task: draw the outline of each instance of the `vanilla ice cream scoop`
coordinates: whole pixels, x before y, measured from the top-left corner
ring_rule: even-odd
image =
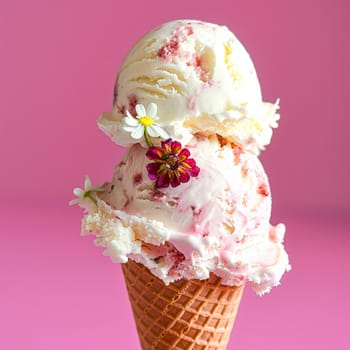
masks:
[[[128,111],[131,115],[136,116],[135,108],[137,104],[148,105],[154,102],[158,108],[159,125],[167,132],[169,136],[186,144],[197,134],[208,136],[217,134],[256,154],[269,143],[272,135],[272,127],[276,127],[279,116],[276,112],[279,104],[263,103],[259,83],[252,60],[240,41],[226,27],[200,21],[186,20],[179,20],[164,24],[144,36],[131,50],[125,59],[120,69],[116,83],[113,110],[108,113],[103,113],[99,121],[100,128],[118,144],[126,146],[137,142],[122,127],[122,120]]]

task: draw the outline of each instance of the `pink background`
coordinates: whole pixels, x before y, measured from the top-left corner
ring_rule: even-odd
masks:
[[[253,58],[261,81],[264,99],[269,102],[281,97],[281,121],[272,143],[262,156],[273,190],[273,222],[287,222],[286,246],[294,268],[269,295],[260,299],[246,288],[229,349],[350,349],[348,326],[350,284],[349,280],[350,168],[349,135],[350,121],[347,109],[350,72],[349,24],[350,6],[347,0],[217,0],[203,3],[179,0],[175,3],[156,0],[119,2],[115,0],[85,1],[79,0],[43,1],[5,0],[0,3],[0,194],[0,235],[0,349],[139,349],[135,330],[119,266],[111,263],[93,246],[92,239],[79,237],[81,210],[66,207],[73,187],[82,185],[84,175],[89,174],[95,183],[109,180],[123,150],[115,145],[95,127],[99,112],[110,110],[114,80],[123,57],[141,35],[163,22],[179,18],[195,18],[226,25],[241,39]]]

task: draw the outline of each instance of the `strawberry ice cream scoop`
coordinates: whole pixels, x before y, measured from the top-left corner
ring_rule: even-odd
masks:
[[[83,221],[83,232],[96,234],[96,244],[105,248],[104,254],[110,256],[113,261],[125,262],[130,258],[145,265],[152,273],[160,278],[167,284],[179,279],[207,279],[211,271],[222,278],[222,284],[239,285],[250,280],[258,295],[269,291],[271,287],[278,284],[283,273],[289,269],[288,257],[283,247],[284,225],[280,224],[275,227],[270,225],[271,198],[269,184],[263,168],[257,157],[216,137],[208,138],[196,137],[186,146],[190,154],[183,161],[194,158],[200,171],[188,181],[178,186],[156,187],[149,173],[153,158],[145,156],[148,150],[137,144],[129,148],[121,162],[116,168],[112,182],[104,185],[102,190],[97,193],[97,206],[86,214]]]
[[[196,134],[211,135],[218,134],[255,153],[259,153],[270,141],[272,134],[272,128],[277,126],[278,114],[277,115],[278,103],[269,103],[263,102],[259,83],[253,63],[247,51],[231,31],[227,27],[205,22],[190,20],[178,20],[164,24],[147,34],[136,43],[124,60],[119,72],[115,86],[113,110],[107,113],[103,113],[99,121],[99,127],[118,144],[126,146],[137,142],[122,127],[122,119],[128,111],[131,115],[136,115],[135,107],[138,103],[145,106],[154,102],[158,107],[159,124],[170,136],[186,145]]]

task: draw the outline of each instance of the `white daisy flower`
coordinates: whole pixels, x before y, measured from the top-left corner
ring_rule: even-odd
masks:
[[[160,137],[166,139],[170,136],[159,126],[157,125],[156,121],[159,119],[156,114],[157,112],[157,106],[155,103],[151,103],[147,106],[147,110],[142,104],[137,104],[135,108],[137,115],[135,119],[127,110],[127,116],[124,117],[122,121],[123,124],[122,127],[126,132],[131,132],[131,137],[135,139],[139,139],[144,136],[146,142],[148,146],[153,146],[149,139],[149,136],[154,137]]]
[[[96,205],[97,207],[97,200],[94,193],[103,190],[99,187],[96,187],[92,188],[91,183],[89,176],[85,177],[84,185],[84,189],[78,188],[74,188],[73,193],[77,198],[72,199],[69,203],[69,205],[79,205],[80,207],[85,209],[89,211],[93,210]]]

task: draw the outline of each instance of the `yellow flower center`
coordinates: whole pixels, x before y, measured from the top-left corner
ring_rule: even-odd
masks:
[[[140,123],[141,124],[146,127],[149,126],[153,125],[154,123],[153,119],[149,116],[144,116],[138,119]]]

